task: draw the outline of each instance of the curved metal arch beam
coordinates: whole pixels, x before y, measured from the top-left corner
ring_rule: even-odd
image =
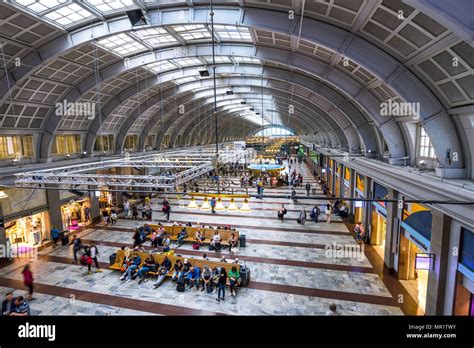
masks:
[[[301,98],[295,94],[292,96],[287,90],[283,91],[274,89],[266,94],[273,94],[271,95],[289,99],[288,96],[292,97],[296,103],[304,104],[303,103],[312,105],[316,110],[320,110],[322,114],[327,117],[320,117],[321,121],[325,124],[327,128],[334,130],[340,129],[339,125],[328,115],[327,115],[326,111],[320,108],[319,105],[315,104],[310,100]],[[153,129],[154,125],[161,121],[162,116],[164,123],[166,115],[155,115],[148,123],[144,128],[144,132],[142,132],[141,138],[144,139],[149,135],[149,132]],[[261,94],[260,85],[256,86],[246,86],[232,87],[235,92],[255,91],[259,94]],[[355,134],[355,129],[352,139],[356,139],[358,145],[359,138],[357,134]],[[212,90],[212,85],[208,86],[208,90]],[[171,125],[171,122],[166,122],[168,126]],[[162,132],[162,134],[166,134],[167,130]],[[344,131],[347,133],[349,128]],[[265,89],[269,88],[264,86]],[[160,144],[158,142],[157,146]],[[184,109],[188,110],[187,108]]]
[[[104,81],[122,72],[156,60],[174,58],[185,57],[193,54],[206,55],[212,54],[208,46],[188,46],[183,48],[177,53],[175,49],[169,49],[158,51],[137,57],[129,59],[125,62],[119,62],[101,72],[101,81]],[[179,73],[168,73],[163,75],[159,78],[154,76],[147,80],[120,93],[117,97],[112,99],[104,108],[106,115],[122,102],[135,93],[143,87],[155,85],[158,82],[163,82],[171,80],[184,75]],[[218,54],[242,56],[249,55],[259,56],[259,52],[268,48],[259,48],[256,53],[254,45],[241,45],[230,44],[226,45],[220,45]],[[42,157],[44,154],[45,150],[49,153],[53,136],[60,123],[60,119],[51,113],[47,117],[43,143],[41,146]],[[348,109],[348,114],[352,115],[351,122],[359,129],[363,129],[362,123],[366,122],[366,118],[362,115],[358,118],[359,113],[356,108],[351,105],[346,96],[340,96],[340,108]],[[81,82],[79,87],[72,90],[65,99],[70,100],[76,100],[80,98],[81,93],[87,93],[95,87],[96,79],[91,77]],[[281,71],[280,75],[282,79],[291,78],[296,80],[291,82],[298,83],[297,79],[304,79],[308,82],[313,81],[310,77],[293,72]],[[336,95],[343,92],[333,92],[330,87],[325,88],[320,88],[321,93]],[[226,65],[233,67],[233,72],[243,70],[242,74],[247,71],[251,71],[252,67],[245,67],[241,69],[231,65]],[[273,69],[273,72],[281,70],[279,69],[264,67],[264,71]],[[289,63],[285,60],[276,60],[274,57],[273,61],[281,63]],[[96,123],[102,121],[103,115],[95,119]],[[96,125],[92,124],[89,131],[94,132]],[[289,53],[284,50],[276,50],[284,55]],[[271,55],[275,56],[275,49],[271,49],[272,51]],[[359,84],[354,79],[353,83]]]
[[[194,115],[194,117],[189,118],[184,125],[185,126],[181,126],[179,132],[176,134],[178,135],[187,133],[188,129],[191,125],[196,125],[197,121],[197,115]],[[278,96],[273,95],[277,103],[279,102],[281,106],[281,104],[286,102],[285,106],[289,105],[288,104],[288,98],[283,99]],[[253,96],[254,97],[247,96],[247,94],[243,95],[241,94],[237,94],[237,96],[242,96],[242,98],[240,99],[251,100],[256,97],[258,101],[258,95],[259,96],[256,92]],[[328,129],[332,129],[329,125],[318,130],[322,131],[323,130],[328,131]],[[300,107],[304,107],[307,109],[309,108],[305,105],[301,105],[298,101],[296,106]],[[324,118],[319,118],[322,122],[318,125],[323,126],[325,123]],[[174,134],[175,134],[178,127],[175,127],[175,129]],[[285,125],[290,128],[291,128],[291,126],[287,124]],[[279,126],[276,124],[274,124],[275,127]],[[310,124],[312,123],[307,121],[305,121]],[[190,112],[193,114],[193,111]]]
[[[431,92],[416,76],[385,52],[366,40],[335,26],[312,19],[306,17],[302,25],[301,38],[318,44],[343,54],[350,59],[359,63],[382,78],[407,101],[418,102],[422,104],[421,115],[425,128],[433,141],[434,146],[437,153],[444,153],[448,148],[459,154],[460,160],[450,163],[445,159],[441,161],[447,168],[463,168],[463,155],[453,122],[441,104]],[[215,9],[214,19],[216,24],[226,24],[248,26],[259,29],[294,35],[298,34],[298,20],[289,21],[287,14],[265,9],[243,8],[237,9]],[[41,64],[46,59],[50,59],[78,44],[89,41],[91,37],[100,37],[114,33],[122,32],[131,29],[127,18],[116,19],[107,21],[80,29],[74,33],[65,35],[46,44],[40,49],[41,55],[37,51],[26,59],[30,64],[35,65]],[[195,7],[191,9],[167,9],[163,11],[156,10],[149,12],[151,26],[174,24],[182,24],[182,13],[188,14],[188,23],[208,23],[208,9]],[[25,65],[17,71],[9,73],[18,81],[32,70]]]
[[[366,120],[356,108],[348,104],[347,97],[331,91],[331,89],[320,87],[321,92],[330,100],[336,100],[341,108],[347,110],[347,114],[352,116],[349,122],[343,120],[344,116],[340,114],[340,125],[345,129],[352,123],[360,130],[362,130],[362,136],[366,139],[371,139],[374,134],[363,134],[367,129],[368,124]],[[272,76],[277,73],[284,82],[286,78],[294,79],[293,83],[297,84],[299,79],[304,79],[306,84],[311,89],[316,88],[321,82],[316,83],[308,77],[297,73],[289,72],[278,73],[279,69],[263,67],[264,76]],[[250,73],[253,71],[261,71],[261,66],[255,67],[256,66],[246,67],[241,66],[237,67],[231,65],[223,64],[218,66],[217,73]],[[187,68],[179,72],[163,74],[160,78],[162,82],[174,80],[175,78],[190,76],[185,73],[191,71],[195,72],[194,68]],[[147,86],[152,87],[155,85],[143,82],[137,87],[133,86],[121,93],[118,100],[125,100],[138,91],[141,91],[140,86]],[[140,105],[135,111],[134,115],[131,119],[127,120],[120,133],[126,134],[127,130],[125,128],[130,127],[139,116],[136,112],[136,110],[143,110],[147,105]],[[106,114],[110,114],[117,105],[117,101],[113,100],[104,108]],[[97,125],[101,120],[97,118],[89,130],[95,137]],[[376,149],[373,144],[366,144],[368,148]],[[305,92],[310,96],[315,97],[309,90]],[[335,113],[338,108],[333,108]]]
[[[187,129],[181,132],[176,132],[179,126],[175,125],[170,134],[172,141],[181,135],[188,133],[192,133],[196,130],[207,130],[211,127],[214,120],[214,115],[212,114],[213,108],[212,103],[210,103],[209,111],[204,113],[209,114],[209,115],[198,122],[191,126],[191,130]],[[241,118],[240,116],[243,108],[238,106],[233,107],[235,108],[227,109],[223,109],[219,107],[217,112],[217,116],[220,120],[219,124],[224,128],[229,130],[229,123],[231,123],[233,119],[237,120]],[[304,129],[304,125],[308,124],[301,120],[295,121],[294,124],[297,129]],[[259,126],[256,123],[255,126]]]
[[[161,139],[160,138],[164,137],[165,134],[167,134],[167,131],[172,125],[175,121],[175,120],[179,118],[179,115],[175,114],[169,118],[163,121],[165,122],[166,120],[167,127],[163,132],[158,135],[157,139],[156,146],[159,147],[161,143]],[[341,138],[343,139],[346,137],[345,136],[342,129],[339,127],[334,128],[337,129],[341,129],[340,135],[341,133]],[[256,86],[254,87],[260,88],[260,81],[257,81]],[[358,144],[358,138],[356,137],[353,138],[356,139]]]
[[[99,126],[102,121],[97,117],[93,122],[86,140],[86,148],[89,153],[96,135],[99,131]],[[344,119],[345,116],[332,106],[331,107],[331,112],[339,117],[338,122],[342,124],[346,128],[350,126],[350,123]],[[117,99],[121,100],[121,99],[125,100],[137,92],[137,88],[130,88],[122,93]],[[185,71],[189,71],[190,69],[186,69],[177,74],[175,73],[168,77],[167,81],[182,77],[189,76],[184,74]],[[163,98],[171,97],[175,95],[175,88],[171,87],[163,92]],[[103,109],[103,113],[110,114],[119,102],[120,101],[116,101],[115,105],[110,105],[110,103]],[[306,91],[307,95],[303,96],[307,99],[314,99],[323,100],[310,91]],[[151,105],[149,100],[142,103],[142,105],[138,106],[135,111],[140,110],[146,110],[146,107]],[[149,83],[140,83],[139,85],[138,92],[143,91],[146,85],[149,88],[156,86]],[[234,81],[233,84],[238,85],[243,82],[234,78],[229,80]],[[153,122],[159,122],[159,116],[154,118]],[[204,80],[201,82],[210,84],[211,80]],[[253,78],[247,77],[245,81],[251,81]],[[146,127],[150,129],[154,126],[150,124]],[[139,115],[135,113],[135,118],[139,118]],[[259,85],[260,78],[259,81],[254,84]],[[193,85],[189,83],[181,86],[189,85]],[[162,75],[160,80],[164,80]],[[326,100],[326,105],[330,105]],[[226,70],[222,70],[222,72],[227,72]],[[362,134],[363,138],[365,138],[363,132]],[[103,119],[106,116],[102,115]]]
[[[293,123],[297,129],[303,132],[308,130],[308,128],[326,132],[332,135],[331,140],[332,145],[335,146],[339,145],[344,146],[348,144],[344,134],[340,135],[334,130],[330,128],[326,129],[319,127],[313,128],[311,124],[314,120],[306,113],[308,112],[303,110],[296,113],[301,117],[294,118]],[[196,129],[208,129],[214,117],[200,117],[198,122],[193,122],[198,117],[192,117],[184,127],[179,127],[180,131],[176,135],[176,130],[178,129],[178,125],[171,126],[172,129],[171,138],[173,138],[180,133],[186,133],[188,130],[189,124],[192,123],[190,134]],[[212,101],[210,101],[207,109],[197,116],[204,114],[211,114],[213,107]],[[225,114],[227,110],[222,110],[219,107],[218,114]],[[276,105],[280,106],[282,102],[276,101]],[[257,93],[255,100],[258,102],[259,95]],[[284,124],[288,127],[291,125]],[[288,106],[285,102],[284,106]]]
[[[307,116],[304,122],[311,123],[319,120],[323,122],[318,125],[317,130],[333,130],[333,127],[326,122],[323,117],[313,110],[309,108],[304,99],[294,96],[291,103],[295,105],[297,112],[295,112],[296,117],[300,116],[298,115]],[[248,106],[255,105],[258,109],[259,107],[261,92],[261,88],[253,88],[247,91],[244,87],[242,92],[240,87],[233,87],[234,95],[230,97],[223,94],[219,94],[218,103],[224,101],[231,101],[238,106],[241,100],[256,100]],[[196,111],[196,109],[200,110],[203,106],[203,103],[199,100],[203,99],[206,105],[212,102],[212,95],[208,95],[205,97],[191,101],[189,102],[193,104],[194,108],[190,109],[186,107],[186,104],[182,104],[187,111],[180,120],[180,121],[188,115],[192,116],[191,121],[203,113],[209,112],[209,110],[201,111]],[[273,90],[271,93],[266,92],[265,96],[272,96],[278,104],[285,112],[288,108],[289,98],[285,96],[285,92],[275,93]],[[181,127],[181,131],[186,130],[186,125]],[[196,103],[200,106],[196,108]],[[313,113],[316,117],[312,117]]]

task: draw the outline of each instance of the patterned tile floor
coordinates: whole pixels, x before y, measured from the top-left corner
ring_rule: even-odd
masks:
[[[236,225],[241,233],[247,235],[247,248],[241,248],[238,257],[251,268],[251,281],[249,287],[238,289],[236,297],[227,296],[224,302],[215,301],[216,294],[208,294],[192,289],[182,293],[176,292],[174,285],[167,279],[159,289],[153,289],[151,280],[138,285],[135,281],[125,283],[119,280],[119,273],[108,270],[88,276],[84,266],[70,264],[73,256],[71,247],[48,248],[41,252],[38,259],[31,263],[37,286],[36,301],[31,302],[32,314],[37,315],[109,315],[164,314],[180,313],[188,314],[269,315],[325,315],[330,302],[334,302],[342,315],[403,315],[402,311],[380,278],[373,270],[371,263],[363,254],[356,257],[332,257],[326,254],[324,246],[333,244],[356,245],[344,223],[308,222],[304,227],[296,223],[297,211],[290,211],[287,220],[282,223],[276,219],[276,211],[279,206],[274,199],[265,198],[258,203],[251,204],[253,211],[247,215],[224,213],[213,215],[209,212],[191,211],[179,206],[177,200],[172,200],[172,221],[189,221],[193,222]],[[120,219],[116,230],[98,225],[81,232],[81,238],[88,241],[97,241],[100,250],[99,262],[108,263],[109,255],[119,248],[112,243],[127,245],[132,243],[132,233],[125,231],[142,222]],[[21,269],[28,260],[22,259],[0,270],[0,290],[5,293],[8,288],[16,288],[17,295],[24,292],[21,282]],[[180,249],[183,256],[190,257],[192,252],[190,245],[183,245]],[[309,208],[297,203],[287,209]],[[154,211],[159,210],[160,202],[153,200]],[[71,303],[70,294],[77,294],[80,298]],[[310,174],[304,166],[298,167],[306,175]],[[154,216],[155,222],[164,217],[159,213]],[[273,189],[266,189],[265,193],[271,194]],[[207,252],[210,258],[214,258],[213,252]],[[273,193],[280,193],[285,190],[279,189]],[[300,247],[297,243],[306,244]],[[290,245],[277,244],[282,242]]]

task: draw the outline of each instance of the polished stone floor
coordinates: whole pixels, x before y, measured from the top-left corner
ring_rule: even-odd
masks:
[[[316,200],[304,200],[291,204],[284,198],[265,198],[261,200],[251,199],[251,213],[219,212],[214,215],[207,211],[186,209],[186,203],[173,197],[170,223],[176,221],[181,223],[189,221],[196,223],[230,225],[235,226],[247,239],[247,246],[240,249],[236,256],[225,251],[220,255],[207,251],[208,257],[218,260],[224,255],[230,260],[236,257],[252,269],[249,287],[237,289],[237,297],[230,297],[227,292],[226,301],[216,302],[216,294],[208,294],[192,289],[182,293],[176,292],[174,284],[167,280],[159,289],[153,289],[151,280],[138,285],[136,281],[125,283],[119,280],[119,274],[107,269],[109,256],[123,245],[132,246],[132,228],[143,222],[120,218],[117,225],[105,227],[101,224],[86,229],[79,234],[85,243],[95,242],[100,250],[99,259],[104,272],[86,275],[86,267],[72,264],[72,247],[46,248],[31,265],[37,286],[36,300],[31,303],[32,315],[103,315],[174,314],[209,315],[221,314],[234,315],[324,315],[328,309],[329,303],[334,302],[342,315],[403,315],[402,311],[396,300],[363,252],[352,255],[333,255],[326,252],[328,246],[340,245],[352,247],[356,245],[345,224],[335,217],[330,224],[323,220],[317,224],[308,220],[304,226],[297,224],[296,219],[301,209],[309,210]],[[25,293],[21,280],[21,269],[28,260],[22,259],[0,270],[0,290],[5,293],[8,287],[15,289],[15,294]],[[186,257],[199,257],[207,250],[202,250],[198,253],[186,244],[174,250],[176,254]],[[152,207],[154,211],[153,222],[163,221],[160,200],[154,198]],[[289,211],[284,222],[277,221],[276,212],[283,202]],[[304,165],[297,165],[297,169],[314,185],[315,181]],[[265,194],[289,192],[285,189],[265,189]],[[297,194],[304,195],[304,189],[300,187]]]

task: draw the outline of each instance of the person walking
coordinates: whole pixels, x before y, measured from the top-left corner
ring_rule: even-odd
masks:
[[[332,208],[330,204],[328,203],[326,206],[326,222],[328,223],[332,222],[331,221]]]
[[[296,196],[296,192],[294,188],[293,186],[291,194],[291,199],[292,197],[293,202],[297,202]]]
[[[162,208],[162,210],[164,213],[166,217],[167,222],[169,222],[170,216],[171,207],[168,201],[166,200]]]
[[[306,191],[306,195],[309,196],[311,188],[311,184],[309,183],[310,182],[306,183],[305,187]]]
[[[76,236],[78,235],[74,235],[73,238],[73,239],[70,244],[71,245],[73,245],[73,249],[74,261],[71,263],[76,264],[77,264],[77,252],[78,252],[83,248],[81,240]]]
[[[299,219],[298,219],[301,225],[305,225],[307,214],[305,209],[303,209],[300,213]]]
[[[216,214],[215,209],[216,205],[216,201],[215,197],[212,197],[210,202],[212,214]]]
[[[24,283],[24,284],[28,289],[28,301],[34,300],[33,299],[33,275],[31,271],[30,266],[29,264],[26,264],[22,272]]]
[[[284,204],[282,204],[282,205],[278,212],[278,218],[279,218],[282,223],[285,215],[286,215],[287,211],[285,207],[284,208]]]
[[[96,271],[94,272],[98,273],[102,272],[102,271],[99,266],[98,260],[97,256],[98,257],[99,252],[97,246],[96,247],[95,243],[91,243],[89,249],[90,256],[95,265],[96,269]],[[91,271],[91,263],[90,265],[89,263],[88,268],[89,273],[93,273]]]
[[[53,241],[53,248],[55,248],[59,239],[59,235],[60,231],[53,225],[51,231],[51,237]]]
[[[217,282],[218,288],[218,296],[216,300],[218,301],[223,300],[225,300],[225,289],[227,281],[227,276],[226,269],[223,267],[222,266],[220,273],[219,273]],[[222,297],[221,295],[222,292]]]
[[[129,200],[125,201],[123,206],[124,210],[124,216],[127,220],[129,217],[130,207],[130,203],[127,201]]]

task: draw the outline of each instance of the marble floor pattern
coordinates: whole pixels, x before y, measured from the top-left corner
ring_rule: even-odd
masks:
[[[105,229],[103,225],[91,226],[78,234],[84,241],[97,243],[100,251],[99,258],[103,272],[86,275],[86,267],[72,264],[72,247],[45,248],[31,264],[37,286],[36,301],[31,302],[32,315],[145,315],[149,314],[242,315],[325,315],[331,302],[335,303],[341,315],[403,315],[402,311],[366,257],[331,257],[326,254],[324,247],[331,244],[356,245],[345,224],[335,217],[335,223],[321,222],[317,224],[308,221],[304,227],[294,221],[303,207],[309,211],[310,205],[300,203],[316,203],[301,200],[293,205],[287,204],[288,219],[282,223],[275,218],[280,203],[276,203],[276,199],[266,198],[250,204],[253,211],[249,214],[223,212],[213,215],[208,211],[188,211],[185,204],[179,205],[179,200],[172,198],[172,221],[184,222],[188,221],[212,224],[233,225],[247,237],[247,246],[241,249],[237,257],[251,269],[251,279],[249,287],[237,289],[237,297],[226,296],[226,301],[215,301],[216,294],[208,294],[192,289],[182,293],[176,292],[174,284],[167,280],[157,289],[153,289],[151,280],[138,285],[136,281],[127,283],[120,281],[118,272],[107,270],[109,256],[118,249],[118,245],[128,245],[132,243],[132,228],[143,222],[120,219],[118,224]],[[0,291],[5,292],[10,288],[15,289],[15,294],[25,293],[21,281],[21,268],[31,260],[21,259],[0,270]],[[184,257],[201,257],[186,243],[176,251]],[[298,171],[302,171],[306,180],[310,179],[310,173],[304,165],[296,165]],[[287,189],[265,189],[265,194],[280,194]],[[153,199],[153,211],[159,211],[161,200]],[[163,213],[154,213],[154,224],[163,219]],[[217,254],[201,249],[198,254],[206,252],[211,259],[216,259]],[[71,304],[69,296],[76,293],[79,297]],[[304,194],[304,188],[298,188],[298,194]],[[229,255],[228,260],[233,259],[235,255]]]

